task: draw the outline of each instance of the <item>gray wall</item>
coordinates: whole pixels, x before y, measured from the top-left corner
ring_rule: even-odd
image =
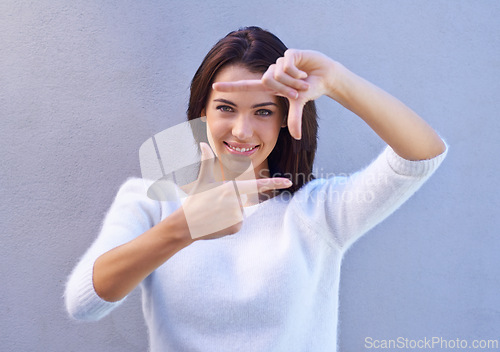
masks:
[[[0,4],[0,237],[1,298],[0,303],[0,351],[136,351],[148,349],[138,292],[122,307],[98,323],[77,323],[66,317],[62,296],[67,275],[97,234],[103,216],[121,183],[130,175],[140,176],[138,147],[155,133],[184,120],[190,79],[207,50],[227,32],[244,25],[259,25],[276,33],[288,46],[321,50],[400,98],[432,124],[451,145],[449,156],[437,173],[402,209],[355,244],[344,259],[341,287],[340,342],[341,351],[362,351],[366,337],[377,339],[404,338],[485,339],[500,338],[499,186],[496,181],[500,172],[497,141],[499,137],[500,1],[324,1],[230,1],[53,1],[2,0]],[[351,172],[367,164],[383,147],[381,140],[357,118],[324,97],[319,100],[321,118],[320,146],[316,167],[320,172]]]

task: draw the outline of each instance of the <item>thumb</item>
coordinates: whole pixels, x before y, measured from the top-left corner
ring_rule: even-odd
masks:
[[[215,157],[213,152],[210,147],[207,143],[202,142],[200,143],[201,157],[201,162],[200,169],[198,177],[198,183],[205,183],[214,182],[214,169]]]
[[[298,140],[302,139],[301,138],[302,114],[304,104],[300,100],[296,99],[289,99],[289,104],[288,119],[287,123],[288,125],[289,131],[292,137]]]

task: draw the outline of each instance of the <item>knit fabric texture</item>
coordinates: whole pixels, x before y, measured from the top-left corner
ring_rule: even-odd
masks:
[[[150,351],[274,351],[278,352],[337,351],[338,295],[342,256],[352,243],[392,213],[412,195],[430,176],[442,162],[447,152],[429,160],[409,161],[399,156],[388,146],[373,162],[361,171],[350,176],[312,180],[291,196],[285,192],[260,204],[245,208],[246,218],[239,233],[218,239],[198,241],[178,252],[150,275],[141,283],[144,317],[148,327]],[[142,178],[129,178],[121,187],[105,218],[98,237],[80,260],[67,281],[65,296],[67,310],[72,317],[83,320],[97,320],[108,314],[123,302],[106,302],[96,294],[92,280],[93,264],[100,255],[140,235],[169,215],[179,205],[148,199]]]

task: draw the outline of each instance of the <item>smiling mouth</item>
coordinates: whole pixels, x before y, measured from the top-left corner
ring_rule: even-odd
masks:
[[[250,147],[243,148],[234,146],[230,144],[227,142],[223,142],[229,151],[244,154],[251,154],[261,145],[257,145]]]

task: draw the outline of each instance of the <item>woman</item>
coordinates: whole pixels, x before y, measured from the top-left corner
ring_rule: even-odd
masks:
[[[121,188],[105,219],[100,235],[73,271],[66,288],[66,304],[71,315],[80,319],[97,320],[118,306],[132,289],[140,284],[143,294],[143,306],[152,351],[335,351],[340,267],[342,255],[353,242],[395,210],[418,189],[440,164],[446,153],[445,143],[421,118],[393,97],[354,74],[340,64],[318,52],[287,49],[277,37],[257,27],[250,27],[228,34],[208,53],[192,81],[188,119],[202,118],[207,127],[208,145],[201,142],[202,164],[197,181],[185,189],[189,194],[182,206],[148,199],[141,180],[129,179]],[[325,94],[358,115],[389,145],[366,169],[348,178],[313,179],[311,171],[316,147],[316,114],[313,100]],[[223,160],[248,159],[252,176],[246,181],[237,177],[242,173]],[[243,221],[242,206],[246,217]]]

